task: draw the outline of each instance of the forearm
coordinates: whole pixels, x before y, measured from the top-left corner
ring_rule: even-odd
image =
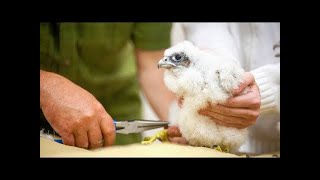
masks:
[[[46,100],[48,97],[50,93],[51,90],[52,92],[55,85],[58,78],[63,78],[62,76],[60,77],[60,75],[50,72],[46,71],[40,69],[40,108],[41,108],[46,104],[47,100]]]
[[[168,121],[168,116],[169,108],[171,104],[175,99],[174,94],[169,91],[165,85],[163,79],[163,69],[157,69],[157,63],[163,55],[163,51],[145,52],[137,50],[138,70],[138,76],[140,84],[144,94],[147,98],[150,104],[155,112],[161,120]]]
[[[68,88],[69,84],[72,84],[72,82],[66,78],[58,74],[52,72],[46,71],[40,69],[40,108],[41,108],[45,105],[53,104],[48,99],[52,98],[52,94],[57,91],[63,92],[68,91]],[[60,98],[58,96],[56,97],[53,98]],[[60,87],[65,87],[63,88],[58,88]]]
[[[47,76],[49,72],[45,71],[40,69],[40,109],[42,108],[43,102],[45,98],[46,85],[45,84],[46,80],[46,76]]]
[[[175,99],[175,97],[165,86],[163,80],[163,70],[157,70],[151,71],[153,70],[149,71],[145,71],[140,73],[139,78],[140,83],[144,93],[153,109],[161,120],[165,120],[166,121],[168,120],[168,116],[169,108],[171,104]]]

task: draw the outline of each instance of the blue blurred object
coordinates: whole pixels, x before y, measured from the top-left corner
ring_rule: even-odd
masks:
[[[62,139],[55,139],[54,141],[59,143],[63,144],[63,143]]]

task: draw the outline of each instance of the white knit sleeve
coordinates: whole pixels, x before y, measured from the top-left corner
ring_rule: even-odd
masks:
[[[263,66],[252,71],[250,72],[254,75],[255,79],[260,91],[261,101],[261,106],[260,108],[261,112],[270,111],[276,111],[280,112],[280,62],[276,64],[271,64]]]

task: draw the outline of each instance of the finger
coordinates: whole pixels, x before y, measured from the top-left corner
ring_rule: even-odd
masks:
[[[216,105],[208,109],[204,109],[207,111],[213,112],[225,115],[236,117],[241,117],[251,119],[255,119],[259,116],[259,112],[257,110],[253,110],[244,108],[231,108],[226,106],[220,105]]]
[[[180,144],[187,145],[188,143],[188,142],[185,138],[181,137],[168,137],[169,141],[172,143]]]
[[[63,144],[71,146],[75,146],[75,139],[73,134],[67,134],[61,137],[63,142]]]
[[[216,124],[222,126],[235,128],[240,129],[241,129],[248,127],[243,125],[238,124],[226,123],[222,121],[215,119],[211,118]]]
[[[260,108],[260,103],[259,90],[258,90],[256,85],[252,85],[254,86],[250,87],[249,92],[246,94],[234,97],[231,98],[226,101],[227,102],[223,104],[224,106],[233,107],[249,108],[253,108],[255,109]]]
[[[83,129],[85,128],[81,128],[79,129],[74,132],[75,140],[75,145],[78,147],[85,148],[87,149],[89,145],[87,130]]]
[[[94,128],[89,130],[88,132],[89,144],[89,148],[97,148],[103,146],[103,141],[102,134],[100,128],[100,126],[98,126]]]
[[[225,115],[210,111],[205,110],[201,110],[200,112],[199,110],[199,114],[205,115],[210,117],[214,119],[212,120],[218,120],[228,124],[235,124],[244,125],[248,124],[248,121],[245,119],[240,117],[236,117]]]
[[[252,74],[247,72],[247,73],[244,74],[243,81],[237,88],[232,91],[232,94],[235,95],[241,94],[244,90],[244,89],[253,84],[254,84],[255,80],[253,75]]]
[[[110,146],[114,143],[115,139],[115,126],[112,118],[107,114],[101,121],[100,124],[101,129],[104,140],[104,146]]]
[[[170,126],[167,130],[167,135],[170,137],[179,137],[183,135],[181,134],[179,128],[175,126]]]

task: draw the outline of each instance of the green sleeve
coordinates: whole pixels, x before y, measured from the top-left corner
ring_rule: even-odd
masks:
[[[171,31],[172,23],[136,23],[134,27],[133,34],[132,38],[136,48],[147,50],[159,50],[168,48],[170,45],[170,35]]]

